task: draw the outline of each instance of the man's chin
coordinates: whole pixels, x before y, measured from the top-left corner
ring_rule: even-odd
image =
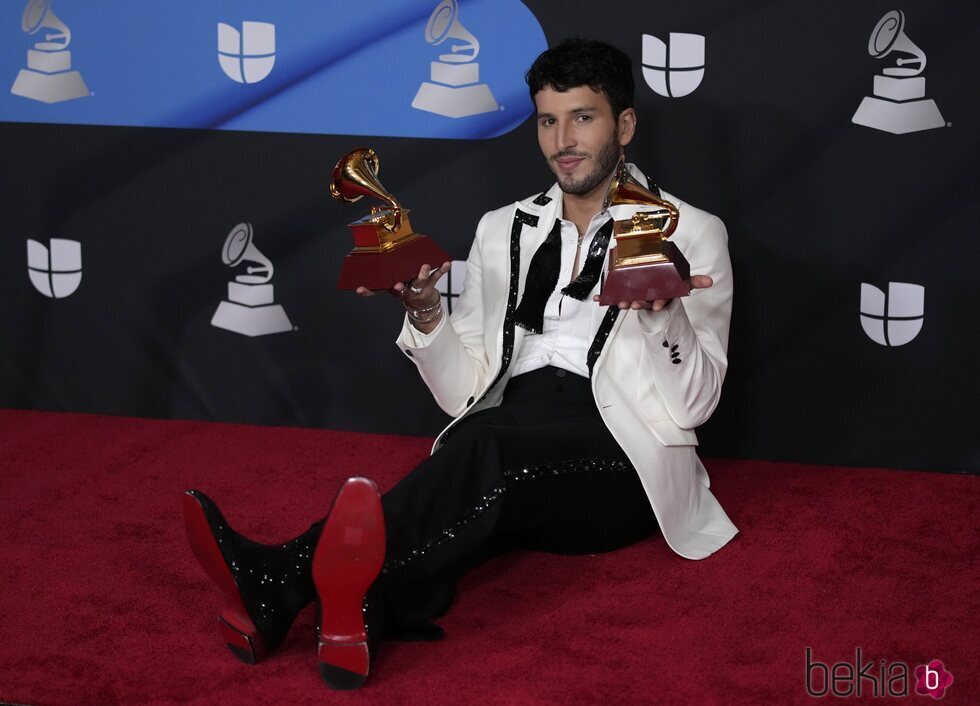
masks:
[[[561,190],[566,193],[577,193],[583,184],[584,180],[582,179],[576,179],[560,172],[556,169],[552,169],[553,173],[555,174],[556,180]]]
[[[559,186],[563,193],[574,195],[581,195],[587,193],[595,187],[590,187],[585,180],[577,180],[579,181],[559,178],[557,180]]]

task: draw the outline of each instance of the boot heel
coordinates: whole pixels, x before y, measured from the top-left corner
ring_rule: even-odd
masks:
[[[321,639],[318,649],[318,658],[321,677],[328,686],[335,690],[349,690],[356,689],[363,685],[368,675],[370,659],[369,650],[366,642],[354,643],[335,643]]]
[[[253,665],[265,658],[267,655],[261,640],[255,627],[250,621],[244,622],[240,616],[235,616],[233,612],[227,610],[219,618],[219,627],[222,635],[226,642],[227,646],[234,656],[244,663]]]

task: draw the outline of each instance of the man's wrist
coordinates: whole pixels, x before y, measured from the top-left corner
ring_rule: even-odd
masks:
[[[442,313],[441,300],[440,296],[433,304],[420,308],[416,308],[403,301],[403,305],[409,316],[409,318],[413,323],[426,324],[438,320]]]
[[[414,328],[424,334],[430,334],[436,329],[441,321],[443,312],[440,305],[431,314],[423,318],[417,318],[409,311],[408,318]]]

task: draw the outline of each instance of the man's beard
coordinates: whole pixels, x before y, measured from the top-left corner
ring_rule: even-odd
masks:
[[[588,174],[577,181],[562,178],[556,171],[559,185],[563,192],[575,195],[582,195],[590,192],[602,183],[610,174],[617,165],[620,158],[620,149],[615,137],[595,155],[595,168]],[[552,161],[567,156],[581,156],[573,152],[562,152],[553,156]]]

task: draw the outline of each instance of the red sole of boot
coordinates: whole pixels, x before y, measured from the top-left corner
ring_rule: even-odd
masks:
[[[252,665],[264,658],[265,650],[256,628],[245,609],[237,584],[221,553],[200,501],[192,493],[184,493],[183,512],[186,531],[193,553],[208,576],[218,587],[225,598],[225,607],[219,618],[219,627],[229,649],[239,660]]]
[[[362,608],[365,595],[382,568],[385,552],[385,530],[380,495],[374,482],[365,478],[350,478],[341,487],[325,524],[313,558],[313,578],[322,608],[318,653],[321,675],[330,688],[345,690],[359,687],[367,677],[370,660]]]

